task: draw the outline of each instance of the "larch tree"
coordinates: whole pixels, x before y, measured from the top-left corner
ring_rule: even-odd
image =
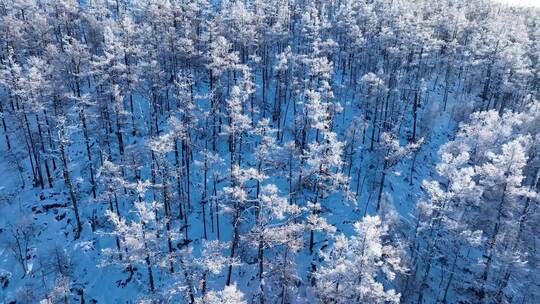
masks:
[[[355,234],[349,238],[339,235],[335,237],[335,244],[331,251],[322,255],[325,261],[324,265],[315,273],[316,285],[314,292],[321,303],[400,303],[400,294],[393,289],[386,289],[384,280],[393,281],[397,273],[407,271],[401,263],[399,248],[384,241],[388,233],[388,226],[382,223],[380,217],[367,215],[363,220],[354,224]]]

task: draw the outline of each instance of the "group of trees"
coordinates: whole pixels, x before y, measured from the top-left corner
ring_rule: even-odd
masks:
[[[538,290],[533,282],[537,274],[529,267],[536,267],[538,260],[535,245],[538,241],[538,222],[539,178],[538,148],[539,102],[531,104],[524,112],[505,112],[502,116],[493,110],[474,113],[468,122],[462,125],[455,139],[441,147],[441,161],[437,166],[437,172],[443,178],[443,182],[425,181],[424,186],[429,195],[428,199],[419,203],[413,258],[418,269],[413,276],[423,281],[418,296],[422,299],[428,278],[436,273],[444,287],[439,293],[443,302],[449,301],[448,294],[450,289],[456,290],[457,296],[464,299],[477,298],[491,302],[503,303],[515,301],[527,301],[538,297]]]
[[[243,1],[175,0],[143,1],[115,0],[0,0],[0,151],[17,170],[22,191],[61,191],[69,209],[66,238],[76,243],[91,240],[106,249],[87,252],[107,272],[121,272],[126,278],[121,286],[140,279],[148,290],[132,297],[150,301],[198,303],[293,303],[302,299],[317,299],[320,303],[475,302],[532,303],[539,295],[537,266],[540,108],[539,104],[540,12],[494,5],[490,1],[302,0]],[[9,247],[34,285],[26,284],[19,289],[33,289],[34,300],[76,297],[84,300],[86,284],[77,280],[76,270],[51,278],[27,267],[40,251],[32,252],[32,232],[12,223]],[[455,122],[463,121],[453,140],[441,147],[440,162],[429,180],[422,183],[416,167],[429,170],[431,166],[416,161],[445,134],[436,133]],[[407,186],[404,191],[426,191],[417,205],[395,211],[391,200],[406,198],[393,192],[396,182]]]

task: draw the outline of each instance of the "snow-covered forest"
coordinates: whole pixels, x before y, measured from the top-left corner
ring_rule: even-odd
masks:
[[[0,303],[132,303],[265,304],[310,303],[538,303],[540,299],[540,39],[540,9],[512,6],[485,0],[0,0]]]

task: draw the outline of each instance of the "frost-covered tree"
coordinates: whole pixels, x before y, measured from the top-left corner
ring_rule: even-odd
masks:
[[[442,294],[443,301],[448,301],[448,292],[467,298],[477,297],[484,301],[500,301],[516,296],[511,290],[507,289],[512,271],[516,279],[522,274],[521,269],[528,259],[534,258],[526,251],[520,251],[512,239],[530,238],[530,235],[523,234],[525,222],[533,217],[529,208],[530,202],[536,200],[538,195],[535,190],[525,183],[527,179],[528,156],[531,150],[527,122],[522,114],[506,112],[502,118],[495,110],[473,114],[469,123],[463,124],[455,139],[442,147],[441,152],[442,161],[437,167],[437,172],[447,180],[442,186],[435,182],[425,183],[425,187],[430,195],[430,202],[419,204],[426,216],[417,230],[428,245],[423,264],[423,275],[420,284],[419,301],[422,301],[425,287],[430,286],[430,273],[435,253],[442,254],[452,248],[453,262],[449,261],[444,267],[451,267],[445,290]],[[470,263],[472,258],[462,255],[464,250],[471,252],[473,248],[482,254],[478,266],[468,270],[473,273],[471,277],[466,274],[467,268],[463,263]],[[418,244],[417,249],[423,250],[422,245]],[[466,292],[471,289],[474,293]]]
[[[405,146],[401,146],[398,139],[391,133],[386,132],[381,135],[381,152],[384,158],[383,161],[383,165],[379,187],[377,196],[376,211],[378,212],[381,208],[381,201],[385,183],[386,177],[390,170],[401,161],[404,157],[408,157],[413,152],[418,149],[420,145],[423,141],[423,139],[418,142],[414,143],[410,143]]]
[[[338,140],[336,133],[330,130],[331,125],[330,103],[322,101],[320,92],[308,91],[306,92],[309,102],[306,106],[307,114],[311,128],[315,131],[314,140],[308,144],[302,155],[302,159],[305,163],[299,177],[300,185],[312,189],[313,195],[310,199],[312,204],[317,205],[332,195],[343,189],[342,197],[344,201],[349,199],[348,185],[349,181],[347,177],[337,170],[343,165],[342,155],[344,143]],[[314,230],[310,229],[309,251],[313,254],[314,238]],[[315,217],[321,208],[320,208],[311,208]]]
[[[258,272],[259,284],[259,302],[264,303],[267,298],[265,288],[267,274],[265,270],[273,263],[267,258],[277,253],[274,250],[279,249],[290,250],[299,247],[304,229],[304,224],[295,222],[302,210],[297,206],[289,203],[287,198],[279,195],[277,186],[271,184],[267,184],[261,187],[256,208],[256,221],[251,233],[254,234],[250,237],[253,243],[257,245]]]
[[[197,303],[220,304],[245,304],[248,302],[244,298],[244,293],[238,290],[236,284],[225,286],[223,290],[219,291],[211,291],[206,294],[203,298],[197,299]]]
[[[69,131],[69,126],[67,121],[65,117],[61,116],[57,118],[57,127],[58,131],[57,138],[61,163],[62,173],[63,178],[67,189],[69,193],[69,197],[72,205],[75,218],[75,239],[79,238],[83,227],[82,224],[79,208],[79,201],[77,197],[73,183],[72,175],[69,166],[70,162],[68,158],[68,153],[67,149],[71,143]]]
[[[228,267],[226,285],[229,286],[232,281],[232,275],[233,261],[236,256],[240,243],[240,224],[245,218],[245,210],[249,207],[250,201],[247,188],[249,182],[256,181],[261,181],[265,178],[264,174],[260,174],[254,168],[242,168],[237,165],[233,165],[231,173],[231,185],[223,188],[223,194],[227,203],[225,206],[225,211],[231,215],[232,235],[232,241],[230,253],[230,259]]]
[[[160,240],[156,238],[156,233],[158,228],[153,210],[156,208],[156,203],[150,204],[144,201],[139,201],[134,203],[136,218],[135,220],[127,220],[119,217],[117,214],[107,210],[106,215],[113,225],[113,229],[112,234],[117,236],[123,240],[126,248],[125,259],[126,266],[134,266],[139,265],[147,270],[149,289],[152,294],[156,289],[156,285],[154,277],[155,268],[160,265],[161,253],[159,249]],[[111,253],[111,250],[105,249],[105,254]]]
[[[403,273],[407,269],[402,265],[400,248],[387,242],[388,232],[388,226],[382,222],[380,217],[367,215],[363,220],[354,224],[355,234],[348,238],[342,234],[335,237],[333,246],[330,252],[322,253],[325,263],[315,274],[316,284],[314,291],[320,303],[361,303],[365,302],[376,303],[400,303],[400,294],[393,289],[385,288],[386,281],[393,281],[398,273]]]

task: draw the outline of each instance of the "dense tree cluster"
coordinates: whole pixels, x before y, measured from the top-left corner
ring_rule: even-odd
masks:
[[[502,6],[487,0],[264,0],[0,0],[0,169],[13,168],[7,175],[16,187],[0,190],[0,205],[16,213],[0,220],[0,257],[6,251],[19,269],[11,271],[0,262],[0,302],[33,303],[81,302],[93,300],[225,304],[258,303],[532,303],[540,297],[538,261],[540,181],[540,30],[540,10]],[[101,296],[97,281],[113,276],[110,296]],[[60,244],[47,244],[52,235]]]

